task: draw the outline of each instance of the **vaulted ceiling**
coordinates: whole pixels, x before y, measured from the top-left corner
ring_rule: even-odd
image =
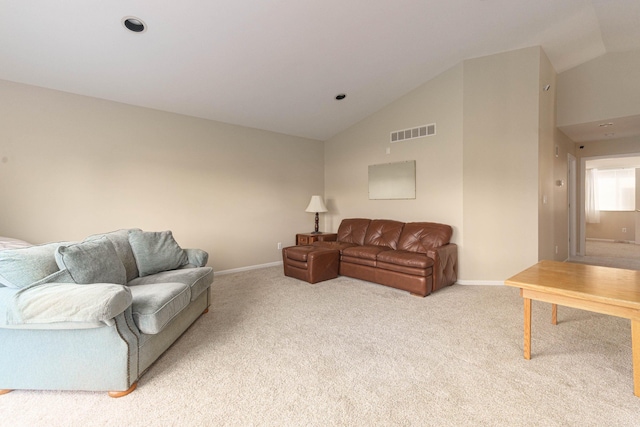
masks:
[[[327,139],[465,59],[541,44],[558,73],[607,53],[640,48],[640,0],[363,0],[218,0],[183,2],[163,0],[69,0],[54,2],[46,0],[0,0],[0,79],[17,82],[203,118],[321,140]],[[148,26],[143,33],[129,32],[122,24],[123,18],[132,16],[141,19]],[[334,99],[339,92],[348,95],[342,102]]]

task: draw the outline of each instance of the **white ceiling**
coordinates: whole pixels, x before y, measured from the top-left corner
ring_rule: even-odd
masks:
[[[632,116],[620,117],[573,125],[563,126],[559,128],[575,142],[580,142],[603,141],[640,135],[640,115]]]
[[[64,0],[0,0],[0,79],[13,81],[136,105],[321,140],[328,139],[463,60],[529,46],[542,45],[558,73],[609,52],[640,48],[640,0],[375,0],[218,0],[183,2],[164,0]],[[126,16],[136,16],[147,22],[148,31],[137,34],[125,30],[120,21]],[[339,92],[348,94],[343,102],[333,99]]]

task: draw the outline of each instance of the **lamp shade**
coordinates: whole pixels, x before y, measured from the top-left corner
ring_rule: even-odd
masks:
[[[326,212],[328,211],[325,205],[321,196],[319,195],[313,195],[311,198],[310,202],[306,209],[306,212]]]

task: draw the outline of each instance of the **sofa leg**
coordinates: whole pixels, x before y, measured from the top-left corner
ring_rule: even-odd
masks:
[[[203,312],[202,314],[205,314],[209,312],[209,308],[207,307]]]
[[[113,398],[117,398],[125,396],[129,394],[135,390],[137,386],[137,382],[134,382],[127,390],[123,391],[112,391],[108,392],[108,395]]]
[[[12,392],[10,391],[14,391],[11,389],[0,389],[0,395],[6,394]]]

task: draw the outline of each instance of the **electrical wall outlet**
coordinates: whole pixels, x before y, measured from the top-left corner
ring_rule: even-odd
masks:
[[[622,228],[622,232],[625,233],[627,232],[627,228],[625,227],[626,228]]]
[[[282,249],[282,244],[283,243],[279,242],[277,244],[277,249],[280,250]]]

